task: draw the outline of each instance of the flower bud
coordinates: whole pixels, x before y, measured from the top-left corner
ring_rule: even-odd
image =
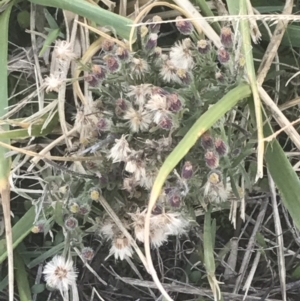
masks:
[[[210,49],[210,46],[207,40],[201,39],[203,40],[199,40],[197,43],[197,48],[198,52],[202,54],[206,54]]]
[[[237,157],[241,152],[241,149],[240,148],[236,148],[232,151],[231,152],[231,153],[233,157]]]
[[[91,188],[89,192],[90,196],[90,198],[94,201],[98,201],[100,197],[101,193],[101,190],[97,188]]]
[[[74,202],[75,203],[71,203],[69,206],[69,209],[71,213],[75,213],[74,214],[79,212],[79,205],[78,204]]]
[[[97,123],[97,127],[100,132],[103,132],[110,131],[111,127],[111,121],[105,118],[100,118]]]
[[[201,144],[203,148],[203,149],[207,150],[215,148],[214,147],[214,142],[212,137],[209,132],[210,131],[207,131],[203,133],[200,140]]]
[[[158,124],[162,129],[169,130],[171,129],[173,124],[171,119],[169,117],[163,116],[160,120]]]
[[[213,151],[207,151],[205,155],[205,158],[206,164],[209,168],[214,169],[218,167],[219,165],[219,158],[217,154]]]
[[[108,39],[105,39],[102,43],[102,50],[104,50],[106,52],[110,52],[112,51],[115,44],[115,43]]]
[[[223,45],[228,48],[232,47],[233,39],[232,41],[233,35],[230,27],[224,27],[221,29],[221,33],[220,38]]]
[[[148,28],[151,33],[158,33],[160,30],[162,18],[159,16],[154,16],[153,18],[148,21],[151,22],[157,22],[154,24],[150,24]]]
[[[37,221],[37,223],[32,227],[31,232],[35,234],[44,232],[45,221]]]
[[[173,93],[166,95],[166,96],[168,108],[171,112],[177,112],[181,110],[182,106],[182,104],[178,96],[178,94],[174,93]]]
[[[182,83],[186,85],[190,84],[192,81],[192,77],[190,73],[185,69],[177,69],[176,74],[180,81]]]
[[[157,215],[162,214],[162,210],[161,206],[156,205],[153,209],[152,212],[153,215]]]
[[[228,53],[224,47],[222,47],[218,49],[218,59],[221,64],[227,63],[229,61],[230,57],[229,53]]]
[[[103,80],[105,77],[105,72],[103,68],[99,65],[93,65],[92,68],[92,73],[95,78],[99,80]]]
[[[213,185],[216,185],[222,182],[222,175],[220,171],[216,170],[212,171],[208,174],[208,182]]]
[[[145,49],[148,50],[153,50],[157,45],[157,41],[158,37],[157,33],[150,33],[149,37],[145,44]]]
[[[127,61],[129,58],[129,54],[128,50],[120,46],[116,49],[116,54],[118,58],[122,61]]]
[[[166,189],[165,192],[167,196],[167,199],[170,205],[175,208],[179,208],[180,207],[182,202],[181,201],[181,197],[180,192],[176,187],[173,187]]]
[[[220,157],[224,156],[227,152],[228,148],[224,141],[220,138],[216,138],[214,143],[216,152],[217,152]]]
[[[84,205],[81,205],[79,209],[79,213],[82,215],[87,215],[91,210],[91,209],[90,205],[86,204],[82,204]]]
[[[125,100],[121,98],[120,98],[116,100],[115,113],[119,116],[127,110],[127,105]]]
[[[92,248],[88,247],[84,247],[81,251],[81,254],[84,259],[88,261],[92,260],[94,256],[94,250]]]
[[[84,79],[91,87],[95,87],[98,86],[99,82],[99,81],[93,74],[89,74],[85,76]]]
[[[72,231],[76,229],[78,225],[78,220],[76,218],[72,217],[69,217],[66,219],[64,224],[67,230]]]
[[[193,167],[190,161],[186,161],[183,166],[181,174],[181,177],[184,179],[190,179],[192,177],[193,173]]]
[[[184,20],[181,16],[177,16],[176,19],[176,26],[179,32],[183,34],[184,35],[190,35],[193,31],[193,27],[192,23],[188,20]]]
[[[107,55],[103,57],[103,58],[106,63],[107,69],[111,72],[113,73],[119,71],[121,67],[119,61],[116,56],[111,55]]]

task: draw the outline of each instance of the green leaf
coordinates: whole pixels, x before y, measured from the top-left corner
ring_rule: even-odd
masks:
[[[127,18],[111,12],[107,10],[101,8],[97,5],[93,5],[87,1],[79,0],[30,0],[30,2],[45,6],[60,8],[60,9],[67,10],[84,17],[102,26],[109,26],[113,27],[117,34],[123,38],[128,40],[129,38],[131,27],[127,25],[133,24],[133,21]]]
[[[60,28],[58,28],[50,31],[47,37],[44,42],[43,46],[39,53],[39,57],[41,57],[49,46],[56,40],[60,33]]]
[[[28,280],[28,275],[25,268],[24,261],[16,251],[14,258],[15,266],[17,273],[15,273],[15,279],[17,283],[18,290],[19,296],[20,301],[32,301],[31,292]]]
[[[35,216],[35,208],[31,207],[14,226],[12,229],[13,243],[13,248],[15,248],[31,231],[33,224]],[[1,263],[7,258],[7,254],[6,245],[5,239],[1,239],[3,240],[0,240],[0,263]]]
[[[36,284],[32,286],[31,290],[33,294],[38,294],[43,292],[44,290],[45,292],[46,287],[44,283],[39,283],[41,284]]]

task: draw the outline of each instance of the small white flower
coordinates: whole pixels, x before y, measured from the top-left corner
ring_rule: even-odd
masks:
[[[177,43],[176,45],[172,47],[170,53],[170,57],[171,61],[176,68],[181,69],[189,70],[194,67],[194,63],[191,48],[192,43],[190,39],[188,38],[187,38],[182,41]]]
[[[72,44],[64,40],[57,40],[55,44],[54,50],[58,59],[65,60],[72,60],[76,59],[76,55],[73,51],[72,46]]]
[[[138,181],[146,176],[146,172],[143,161],[139,159],[138,160],[134,159],[131,159],[127,161],[125,168],[126,171],[133,174],[133,175],[137,182]]]
[[[168,83],[173,82],[178,82],[177,69],[171,60],[168,60],[164,61],[160,70],[160,75],[164,81]]]
[[[152,85],[150,84],[139,84],[141,85],[133,86],[134,85],[129,86],[129,91],[127,94],[128,98],[129,97],[133,96],[135,99],[135,103],[139,105],[141,107],[143,106],[146,100],[146,97],[151,94],[151,89]]]
[[[151,122],[151,116],[147,113],[149,112],[145,112],[138,110],[138,111],[131,107],[126,111],[123,118],[129,120],[130,127],[133,133],[134,132],[144,131],[148,129]]]
[[[138,79],[141,79],[145,73],[149,72],[149,67],[148,63],[144,60],[143,59],[133,58],[132,60],[131,69],[131,73],[135,75]]]
[[[48,262],[44,268],[43,272],[45,279],[46,283],[51,287],[60,291],[63,296],[64,292],[68,291],[70,286],[74,286],[77,278],[77,274],[74,269],[72,260],[68,260],[66,261],[64,257],[56,255],[50,262]]]
[[[50,76],[47,76],[44,80],[45,89],[46,93],[52,92],[53,91],[58,92],[60,87],[62,83],[62,80],[61,80],[59,75],[55,74],[50,74]]]
[[[133,250],[129,243],[128,239],[124,236],[120,237],[118,237],[113,240],[111,248],[109,252],[109,256],[114,255],[115,259],[119,259],[124,260],[124,258],[129,257],[131,257],[133,253]]]
[[[131,150],[129,147],[129,145],[123,134],[122,137],[119,139],[114,140],[116,141],[115,145],[111,148],[108,158],[111,158],[113,161],[113,163],[124,161],[126,161],[128,157],[131,152]]]
[[[158,94],[153,94],[151,98],[147,103],[145,107],[149,110],[151,111],[166,110],[167,110],[168,106],[167,103],[166,96],[162,96]]]
[[[115,226],[112,222],[112,221],[107,220],[104,224],[100,229],[100,233],[107,239],[112,239],[114,236],[115,228],[114,230]]]

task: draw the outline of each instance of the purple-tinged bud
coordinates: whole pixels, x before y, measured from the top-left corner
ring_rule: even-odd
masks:
[[[159,16],[154,16],[153,18],[148,21],[149,22],[155,22],[155,24],[150,24],[149,27],[149,31],[152,33],[159,33],[161,25],[162,18]]]
[[[236,148],[232,151],[231,152],[231,153],[233,157],[237,157],[241,152],[241,149],[240,148]]]
[[[101,132],[105,132],[110,131],[111,127],[111,121],[105,118],[100,118],[97,123],[97,129]]]
[[[145,45],[145,49],[147,50],[151,50],[155,49],[155,48],[157,45],[157,41],[158,37],[157,33],[150,33],[150,34],[147,41],[146,41]]]
[[[228,149],[228,148],[225,142],[220,138],[216,138],[214,143],[216,152],[217,152],[220,157],[224,156],[227,153]]]
[[[67,230],[72,231],[76,229],[78,225],[78,220],[76,218],[72,217],[69,217],[66,219],[64,224]]]
[[[181,110],[182,108],[182,103],[179,98],[177,93],[171,93],[166,96],[168,108],[171,112],[177,112]]]
[[[85,76],[84,79],[90,86],[94,87],[98,86],[98,85],[100,81],[92,74],[89,74]]]
[[[88,247],[84,247],[81,252],[82,257],[86,260],[89,261],[93,259],[94,255],[94,250],[92,248]]]
[[[128,50],[120,46],[116,49],[116,54],[118,58],[122,61],[127,61],[129,58],[129,54]]]
[[[167,194],[167,199],[170,205],[175,208],[179,208],[180,207],[182,202],[181,201],[180,191],[175,187],[171,187],[173,188],[169,188],[166,194]]]
[[[206,164],[210,169],[214,169],[218,167],[219,165],[219,158],[218,154],[213,151],[207,151],[205,155],[205,158]]]
[[[37,221],[37,223],[32,227],[31,232],[35,234],[39,233],[43,233],[44,231],[45,221]]]
[[[221,29],[221,33],[220,38],[223,45],[228,48],[232,47],[233,39],[232,40],[233,36],[233,35],[230,27],[224,27]]]
[[[102,50],[104,50],[106,52],[111,52],[113,50],[115,43],[108,39],[107,39],[103,41],[101,47],[102,45]]]
[[[182,178],[187,180],[191,178],[193,174],[193,167],[190,161],[186,161],[183,166],[182,170],[181,175]]]
[[[192,23],[188,20],[184,20],[181,16],[177,16],[176,19],[176,26],[179,32],[184,35],[190,35],[193,31],[193,27]]]
[[[203,148],[203,149],[207,150],[215,148],[214,147],[214,142],[212,137],[209,132],[210,131],[207,131],[203,133],[200,140],[201,144]]]
[[[213,185],[217,185],[222,182],[222,175],[220,171],[216,170],[212,171],[208,174],[208,182]]]
[[[228,62],[230,58],[230,54],[228,53],[224,47],[222,47],[218,49],[218,59],[221,64],[227,63]]]
[[[79,213],[82,215],[87,215],[91,210],[91,209],[90,205],[86,204],[82,204],[84,205],[81,205],[79,209]]]
[[[164,96],[168,95],[168,92],[162,88],[157,86],[153,86],[152,88],[151,86],[151,93],[152,95],[159,94],[160,96]]]
[[[116,114],[119,116],[127,110],[127,105],[125,100],[121,98],[120,98],[116,100],[116,104],[115,109]]]
[[[107,69],[111,72],[113,73],[119,71],[121,67],[119,61],[116,56],[111,55],[107,55],[103,57],[103,58],[106,63]]]
[[[192,77],[191,75],[187,70],[183,69],[177,69],[176,74],[179,79],[181,82],[182,83],[186,85],[190,84],[192,81]]]
[[[103,80],[105,77],[105,70],[99,65],[93,65],[92,68],[92,73],[95,78],[99,80]]]
[[[201,39],[203,40],[199,40],[197,43],[197,48],[198,52],[202,54],[206,54],[210,49],[210,46],[207,40]]]
[[[167,117],[168,116],[163,116],[160,120],[158,124],[162,129],[169,130],[172,128],[173,124],[171,118]]]

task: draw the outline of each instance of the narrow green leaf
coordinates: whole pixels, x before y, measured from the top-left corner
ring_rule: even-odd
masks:
[[[79,0],[30,0],[30,2],[45,6],[54,7],[70,11],[74,13],[84,17],[102,26],[109,26],[113,27],[117,34],[124,38],[128,40],[129,38],[131,27],[127,25],[133,24],[133,21],[127,18],[111,12],[107,10],[101,8],[97,5],[93,5],[87,1]]]
[[[61,31],[60,32],[60,28],[58,28],[50,31],[47,37],[44,42],[43,46],[39,53],[39,57],[41,57],[49,46],[54,42],[59,35]]]
[[[205,267],[208,275],[209,274],[210,275],[215,273],[215,265],[214,254],[213,239],[215,235],[215,233],[213,233],[213,229],[211,219],[211,214],[210,210],[205,214],[203,240],[204,255],[204,259]]]
[[[19,296],[20,301],[32,301],[31,292],[28,280],[28,274],[27,274],[23,260],[17,252],[16,252],[14,257],[15,267],[17,271],[17,273],[15,273],[15,279],[17,283],[18,290]]]
[[[33,226],[33,224],[35,216],[35,211],[34,207],[31,207],[22,217],[14,226],[12,229],[13,243],[13,248],[15,248],[30,232]],[[1,239],[3,240],[0,240],[0,263],[2,263],[7,257],[6,243],[5,239]]]

